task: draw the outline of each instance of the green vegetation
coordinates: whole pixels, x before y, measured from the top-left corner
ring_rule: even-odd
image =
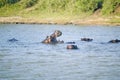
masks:
[[[28,0],[25,5],[25,8],[28,8],[34,6],[37,2],[39,0]]]
[[[31,18],[39,18],[37,19],[42,18],[71,18],[69,19],[82,18],[87,17],[94,14],[95,12],[99,11],[99,16],[120,16],[120,0],[0,0],[0,16],[19,16]]]
[[[107,13],[107,15],[110,14],[114,13],[117,8],[120,7],[120,0],[104,0],[103,6],[102,13],[106,15]],[[120,14],[120,13],[119,12],[119,14]]]
[[[102,14],[105,15],[111,14],[115,12],[116,8],[120,7],[120,0],[0,0],[0,10],[2,10],[4,6],[4,10],[5,10],[12,8],[14,8],[10,6],[15,5],[16,5],[15,7],[19,10],[22,5],[21,11],[17,11],[19,14],[22,10],[23,13],[27,13],[25,12],[27,8],[29,8],[33,7],[32,11],[34,12],[38,12],[40,13],[44,12],[49,13],[60,13],[65,14],[63,13],[75,14],[73,15],[83,13],[89,13],[91,14],[95,12],[96,10],[101,9]],[[5,11],[3,12],[6,13]],[[8,8],[9,7],[11,8]],[[14,9],[13,10],[14,12]],[[11,15],[11,12],[10,13]]]
[[[20,1],[21,0],[0,0],[0,7],[2,7],[8,4],[13,4]]]

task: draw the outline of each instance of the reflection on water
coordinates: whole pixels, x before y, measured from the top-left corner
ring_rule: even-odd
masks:
[[[5,24],[1,24],[0,27],[0,80],[119,80],[120,78],[120,52],[120,43],[116,44],[111,44],[107,43],[109,40],[114,39],[120,39],[120,27],[104,26],[85,26],[65,25],[25,25]],[[78,50],[67,50],[66,48],[67,44],[58,44],[54,45],[44,44],[40,43],[46,36],[52,33],[55,29],[63,31],[63,35],[57,39],[63,40],[66,42],[70,41],[74,41],[79,48]],[[79,41],[81,40],[79,39],[85,37],[93,38],[93,42],[85,42]],[[13,38],[15,38],[20,41],[14,42],[9,42],[8,40]]]

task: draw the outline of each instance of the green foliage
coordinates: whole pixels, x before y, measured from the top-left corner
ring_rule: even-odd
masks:
[[[0,0],[0,7],[4,6],[5,4],[5,0]]]
[[[58,0],[60,1],[55,0],[51,0],[49,3],[49,8],[50,8],[56,11],[59,9],[61,9],[65,10],[66,6],[69,1],[70,0]]]
[[[30,13],[28,14],[32,15],[40,13],[44,14],[44,13],[48,14],[46,13],[51,14],[49,13],[53,14],[72,15],[81,15],[82,13],[85,14],[91,14],[95,12],[96,10],[101,9],[102,14],[105,15],[114,13],[114,11],[118,8],[116,7],[120,7],[120,0],[0,0],[0,9],[1,11],[3,7],[4,9],[5,10],[10,9],[11,11],[8,12],[9,13],[9,12],[13,12],[12,9],[13,7],[10,7],[11,5],[16,5],[16,7],[14,9],[18,10],[21,9],[21,11],[15,11],[18,12],[23,13],[21,14],[22,16],[24,12],[25,14]],[[31,9],[26,9],[26,8],[30,8]],[[116,13],[119,14],[119,12]],[[4,13],[5,14],[6,12],[4,12]],[[9,6],[10,8],[8,8]],[[20,3],[17,3],[18,2]],[[10,14],[13,14],[11,13]]]
[[[61,11],[65,12],[66,11],[74,13],[81,12],[92,12],[99,7],[97,6],[100,5],[100,1],[101,2],[104,0],[40,0],[39,9],[42,10],[48,10],[52,12],[57,12]],[[102,5],[102,2],[101,4]]]
[[[104,0],[103,6],[102,13],[108,15],[114,13],[115,9],[119,6],[120,6],[120,0]]]
[[[7,0],[5,1],[9,4],[13,4],[21,0]]]
[[[20,1],[21,0],[0,0],[0,7],[1,7],[8,4],[13,4]]]
[[[25,3],[25,8],[28,8],[33,6],[39,1],[37,0],[27,0],[26,5]]]
[[[42,10],[48,10],[54,12],[61,10],[65,10],[66,9],[66,5],[71,1],[69,0],[40,0],[39,8]]]
[[[77,0],[75,3],[75,7],[80,10],[84,12],[94,11],[97,7],[98,3],[98,0]]]

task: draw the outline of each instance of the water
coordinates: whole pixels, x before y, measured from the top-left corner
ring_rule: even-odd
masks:
[[[120,43],[116,44],[111,44],[107,43],[109,40],[114,39],[120,39],[120,26],[117,27],[113,26],[87,26],[65,25],[39,25],[17,24],[0,24],[0,80],[120,80]],[[80,48],[77,50],[67,50],[66,48],[67,44],[60,44],[52,45],[39,43],[48,35],[49,35],[55,31],[53,30],[61,30],[63,33],[63,35],[57,39],[63,40],[66,42],[71,41],[75,41],[77,46]],[[81,40],[79,39],[85,37],[93,38],[93,42],[85,42],[79,41]],[[19,40],[18,42],[11,42],[7,41],[12,38],[15,38]]]

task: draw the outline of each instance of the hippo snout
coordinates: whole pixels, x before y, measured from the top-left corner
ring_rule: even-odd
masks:
[[[67,49],[78,49],[77,45],[67,45]]]

